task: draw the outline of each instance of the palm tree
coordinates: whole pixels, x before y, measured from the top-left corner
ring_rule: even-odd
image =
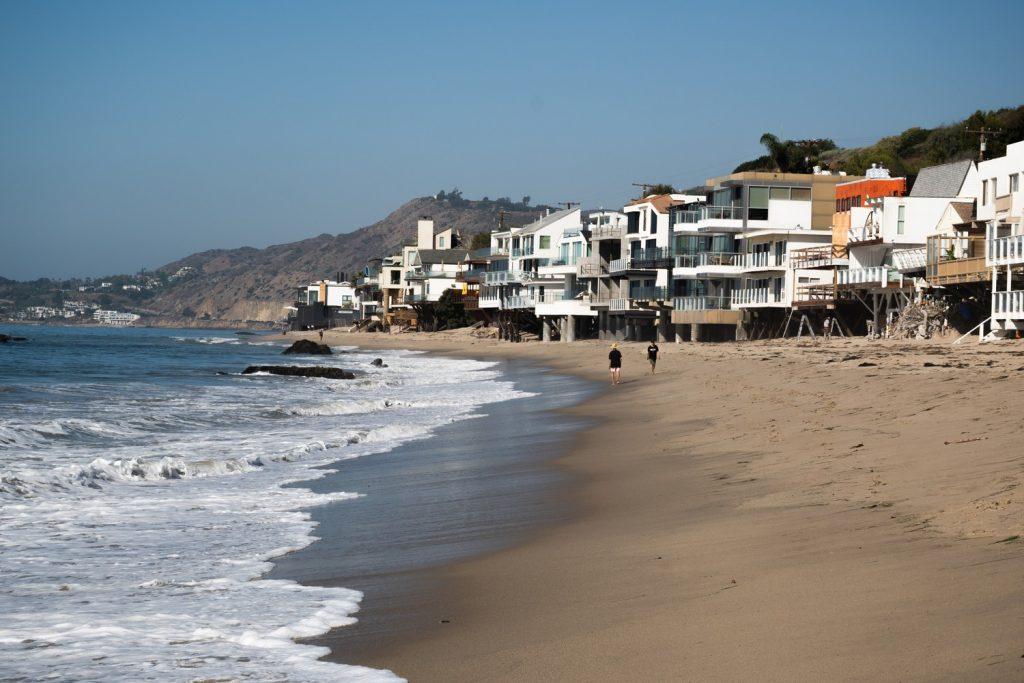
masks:
[[[777,171],[782,172],[787,172],[790,168],[790,149],[792,145],[792,141],[780,141],[777,136],[770,133],[764,133],[761,137],[759,142],[766,148],[768,155],[772,160]]]

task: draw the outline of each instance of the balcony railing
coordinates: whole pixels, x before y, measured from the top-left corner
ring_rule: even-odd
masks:
[[[609,311],[622,311],[629,310],[630,306],[630,300],[626,298],[611,298],[608,302]]]
[[[835,287],[831,284],[825,284],[819,283],[817,284],[798,285],[795,291],[793,301],[795,305],[802,305],[806,306],[815,305],[826,305],[834,303],[836,299],[836,292]]]
[[[670,247],[639,250],[635,255],[610,261],[608,267],[609,273],[619,273],[634,270],[656,270],[663,267],[670,267],[672,256]]]
[[[712,220],[743,220],[743,208],[740,206],[705,206],[698,209],[680,211],[676,212],[676,225],[695,224],[701,221]]]
[[[876,241],[882,239],[881,226],[877,224],[870,224],[862,226],[848,228],[848,241],[852,243]]]
[[[782,302],[782,294],[769,287],[761,287],[757,288],[745,288],[733,291],[732,296],[732,304],[737,305],[773,304]]]
[[[727,296],[688,295],[673,298],[673,309],[680,311],[726,310],[730,308],[731,301],[731,297]]]
[[[990,228],[986,247],[987,262],[989,266],[1018,264],[1024,263],[1024,234],[1001,237],[995,238],[991,237],[992,230]]]
[[[600,256],[581,257],[577,262],[577,277],[599,277],[607,274],[607,263]]]
[[[534,247],[530,246],[531,247],[516,248],[512,249],[510,253],[512,258],[522,258],[531,256],[535,253],[534,251]]]
[[[494,285],[498,285],[528,281],[535,278],[535,273],[528,271],[486,271],[484,280],[485,284]]]
[[[478,302],[478,307],[483,308],[499,308],[501,305],[501,297],[494,295],[480,295]]]
[[[992,298],[993,304],[992,312],[994,316],[1019,318],[1024,317],[1024,290],[1013,290],[1009,291],[1001,291],[993,292]]]
[[[634,301],[653,301],[666,300],[670,298],[670,294],[667,287],[634,287],[629,292],[629,298]]]
[[[896,283],[902,285],[903,278],[900,272],[888,266],[878,266],[874,267],[836,271],[838,285],[855,285],[859,284],[870,285],[879,285],[886,288],[890,283]]]
[[[675,256],[675,267],[687,268],[691,268],[713,266],[735,266],[740,264],[742,254],[731,252],[704,252],[693,254],[683,254]]]
[[[793,250],[789,260],[793,268],[819,268],[845,264],[848,258],[848,250],[846,245],[832,244]]]
[[[591,240],[614,239],[621,239],[625,234],[625,226],[617,225],[603,225],[591,228]]]
[[[532,295],[517,295],[505,297],[503,308],[514,309],[531,308],[536,305],[536,298]]]
[[[748,253],[743,255],[743,267],[750,269],[782,269],[786,267],[787,259],[786,254],[779,254],[768,252],[761,252],[759,253]]]

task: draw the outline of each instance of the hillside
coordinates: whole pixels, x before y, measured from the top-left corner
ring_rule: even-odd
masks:
[[[913,179],[922,167],[965,159],[977,159],[979,135],[966,132],[982,128],[1001,130],[1000,134],[988,137],[987,159],[1005,155],[1006,144],[1024,139],[1024,105],[1013,108],[1007,108],[991,111],[977,111],[962,121],[929,129],[918,127],[908,129],[899,134],[883,138],[869,147],[839,148],[830,140],[779,140],[768,133],[761,139],[767,153],[759,158],[740,164],[735,170],[789,170],[806,173],[816,163],[836,171],[844,171],[852,175],[861,175],[873,163],[882,163],[896,176],[904,176]]]
[[[485,200],[473,201],[456,196],[447,198],[421,197],[407,202],[381,221],[354,231],[335,235],[327,234],[262,249],[248,247],[204,251],[170,263],[158,269],[168,274],[186,266],[194,267],[196,274],[168,286],[147,302],[146,308],[167,319],[197,318],[230,321],[276,320],[282,318],[282,307],[293,301],[297,287],[313,280],[361,270],[367,260],[397,252],[403,244],[414,240],[417,218],[430,215],[438,228],[454,227],[468,241],[474,233],[488,231],[498,224],[500,208],[505,208],[506,225],[525,225],[538,217],[544,208]]]

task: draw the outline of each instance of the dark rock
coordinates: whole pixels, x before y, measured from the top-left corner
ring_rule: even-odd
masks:
[[[318,366],[248,366],[241,374],[253,374],[259,372],[265,372],[276,375],[311,377],[335,379],[354,379],[354,374],[341,368]]]
[[[863,362],[858,364],[858,367],[877,367],[877,363],[869,362]]]
[[[24,337],[14,336],[4,334],[0,334],[0,343],[4,343],[16,341],[27,341],[27,338]]]
[[[331,355],[332,352],[329,346],[312,341],[303,339],[295,342],[288,348],[283,351],[283,354],[300,354],[323,355]]]
[[[384,368],[389,366],[383,362],[383,359],[379,358],[375,358],[371,363],[372,366],[380,367]]]

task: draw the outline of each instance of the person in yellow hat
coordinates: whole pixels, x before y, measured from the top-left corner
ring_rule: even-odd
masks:
[[[612,381],[612,385],[616,385],[621,383],[621,369],[622,355],[618,348],[618,343],[613,343],[608,356],[610,365],[609,365]]]

